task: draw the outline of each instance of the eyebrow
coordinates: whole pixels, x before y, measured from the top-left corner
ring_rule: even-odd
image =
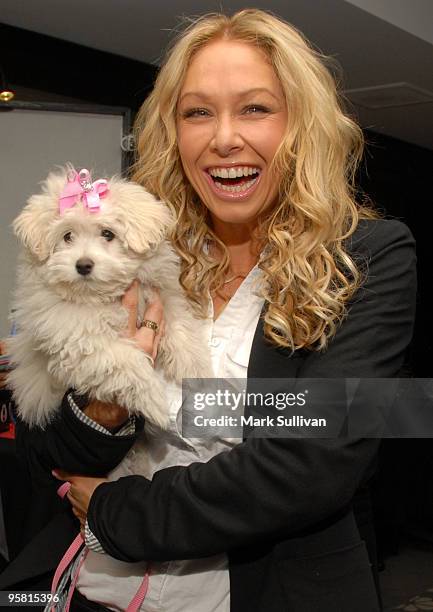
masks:
[[[272,93],[269,89],[265,88],[257,87],[258,88],[247,89],[249,90],[240,91],[237,95],[238,98],[243,98],[249,95],[256,93],[267,93],[272,96],[275,100],[279,101],[276,95]],[[196,91],[188,91],[183,94],[179,100],[179,104],[186,96],[194,96],[200,98],[207,101],[211,100],[211,96],[210,96],[204,92]]]

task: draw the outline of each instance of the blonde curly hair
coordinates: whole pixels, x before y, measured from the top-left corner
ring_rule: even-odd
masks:
[[[346,314],[346,304],[362,281],[362,272],[345,250],[344,242],[354,231],[360,219],[377,216],[369,207],[355,203],[354,175],[363,152],[363,134],[357,124],[343,112],[334,79],[324,63],[327,58],[313,49],[293,26],[263,10],[245,9],[229,17],[218,13],[205,15],[190,21],[171,46],[156,80],[153,90],[140,109],[134,127],[138,153],[130,177],[169,205],[176,217],[171,239],[182,260],[181,283],[188,297],[202,316],[207,314],[209,294],[221,287],[230,266],[228,251],[214,233],[207,209],[198,197],[184,173],[177,145],[176,132],[177,103],[188,67],[194,54],[208,43],[222,38],[251,44],[265,53],[280,81],[291,117],[290,125],[273,161],[273,167],[280,177],[279,203],[260,220],[258,231],[259,243],[266,247],[259,262],[263,280],[260,290],[267,304],[264,316],[264,334],[274,345],[295,350],[301,348],[323,350]],[[204,248],[207,240],[213,240],[224,255],[217,262]]]

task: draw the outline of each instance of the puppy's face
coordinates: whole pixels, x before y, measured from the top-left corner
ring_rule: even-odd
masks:
[[[42,193],[32,196],[23,210],[14,222],[14,230],[34,264],[40,269],[43,280],[65,299],[72,301],[110,301],[121,296],[136,277],[139,266],[149,257],[165,237],[173,221],[172,216],[167,206],[157,200],[139,185],[114,177],[108,182],[109,190],[105,197],[100,199],[100,209],[92,213],[80,200],[60,215],[59,208],[59,198],[67,179],[66,168],[62,172],[50,174],[42,186]]]
[[[106,297],[111,299],[121,296],[136,277],[137,271],[143,260],[143,254],[139,255],[128,248],[124,227],[112,214],[90,213],[79,206],[72,209],[51,225],[48,231],[47,239],[50,246],[50,255],[45,264],[45,281],[63,295],[78,298],[97,296],[102,300]]]

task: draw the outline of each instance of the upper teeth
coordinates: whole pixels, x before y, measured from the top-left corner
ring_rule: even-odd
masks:
[[[215,168],[209,169],[209,173],[211,176],[223,178],[235,178],[245,176],[249,176],[253,174],[260,173],[260,169],[255,167],[232,167],[230,168]]]

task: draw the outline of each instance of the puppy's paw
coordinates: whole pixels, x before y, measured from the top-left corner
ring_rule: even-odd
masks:
[[[209,352],[208,347],[203,343],[196,342],[191,344],[184,344],[177,346],[170,339],[166,342],[161,344],[161,349],[158,355],[157,366],[163,370],[168,379],[181,383],[183,378],[212,378],[214,375]]]
[[[115,393],[116,403],[126,408],[131,414],[135,414],[143,417],[163,429],[167,429],[169,424],[168,405],[164,385],[160,376],[152,367],[147,360],[143,358],[140,369],[136,372],[130,370],[123,373],[123,377],[122,384],[115,389],[110,390]]]

